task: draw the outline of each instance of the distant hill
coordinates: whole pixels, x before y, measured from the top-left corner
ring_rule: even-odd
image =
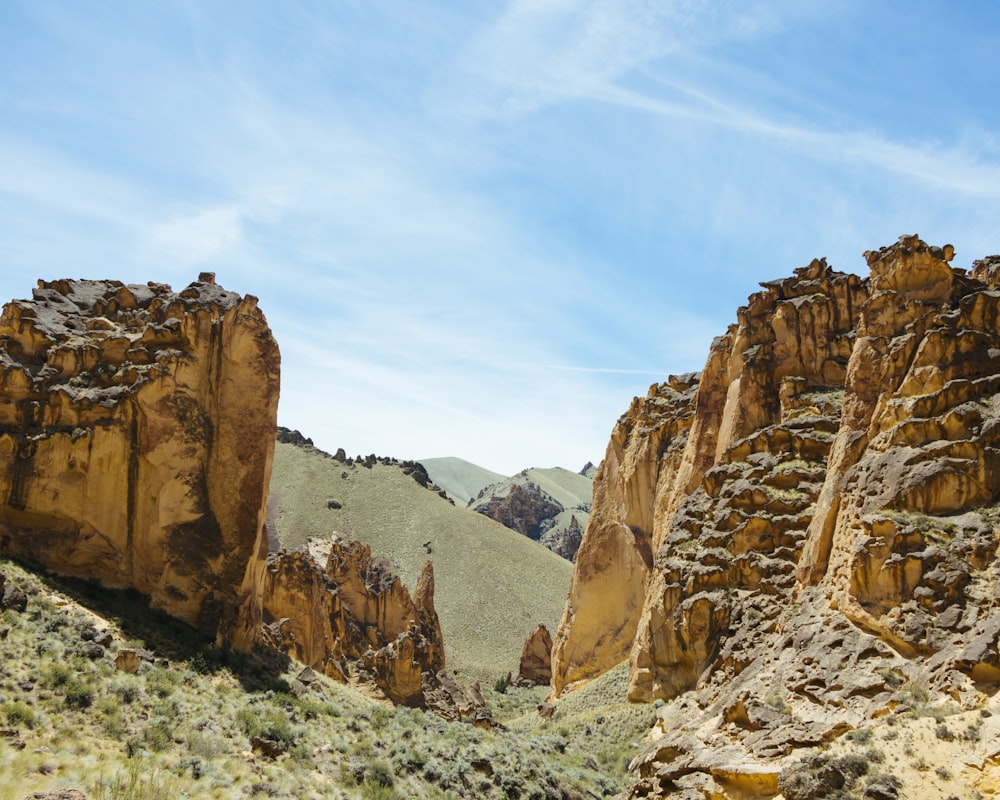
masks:
[[[309,537],[330,537],[333,533],[369,544],[375,554],[389,558],[402,579],[412,588],[425,562],[433,561],[436,584],[435,602],[445,640],[448,666],[490,681],[517,668],[524,639],[540,622],[555,631],[562,613],[571,575],[571,564],[546,548],[469,509],[458,507],[419,484],[416,474],[406,475],[402,466],[379,460],[345,463],[311,447],[279,442],[276,446],[268,517],[277,530],[278,545],[291,549],[303,546]]]
[[[465,506],[487,486],[506,480],[505,476],[459,458],[451,457],[420,459],[420,461],[433,481],[440,487],[460,506]]]
[[[559,467],[545,469],[531,468],[483,488],[470,504],[471,508],[540,543],[569,560],[574,559],[589,517],[592,494],[592,478]]]

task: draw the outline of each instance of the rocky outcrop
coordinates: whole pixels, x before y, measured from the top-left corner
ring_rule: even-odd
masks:
[[[7,303],[0,318],[0,552],[22,556],[62,574],[95,579],[108,586],[137,588],[170,614],[219,637],[221,642],[242,639],[236,610],[254,617],[252,586],[246,582],[249,564],[265,555],[264,505],[273,455],[280,354],[255,297],[224,291],[207,272],[180,293],[163,284],[127,285],[114,281],[41,281],[31,300]]]
[[[561,507],[538,487],[533,484],[512,484],[504,495],[488,495],[471,506],[474,510],[527,537],[537,541],[546,529],[545,523],[561,511]]]
[[[520,660],[517,683],[525,686],[545,685],[550,682],[552,673],[551,664],[551,655],[553,644],[549,631],[542,623],[528,637],[525,642]]]
[[[636,700],[670,696],[693,687],[716,653],[716,647],[746,603],[771,617],[781,609],[795,582],[794,572],[825,472],[826,458],[839,424],[846,367],[854,340],[854,327],[866,295],[860,278],[831,270],[824,261],[815,261],[787,280],[768,282],[738,314],[738,324],[713,344],[708,364],[719,363],[720,369],[706,368],[699,391],[696,416],[675,483],[662,501],[669,512],[659,521],[655,565],[646,588],[645,602],[632,650],[631,697]]]
[[[558,468],[525,470],[512,477],[486,486],[469,502],[468,507],[523,535],[536,541],[570,561],[574,560],[582,538],[581,525],[585,525],[588,518],[592,499],[592,479],[585,475]]]
[[[564,512],[563,516],[569,515],[568,523],[560,524],[559,516],[556,517],[556,524],[540,537],[539,542],[557,554],[570,561],[575,559],[582,541],[583,531],[576,514],[569,512]]]
[[[13,611],[22,612],[26,610],[28,604],[28,600],[27,596],[23,590],[13,582],[8,581],[5,573],[0,572],[0,610],[5,610],[9,609]]]
[[[260,634],[261,642],[289,654],[302,663],[339,681],[373,682],[391,701],[434,711],[446,719],[462,719],[482,724],[491,720],[478,686],[466,687],[446,676],[444,644],[434,604],[434,573],[429,561],[420,575],[413,596],[384,559],[373,558],[369,547],[358,542],[310,542],[310,552],[283,552],[269,556],[261,596],[263,618]]]
[[[571,592],[554,646],[552,692],[555,696],[629,658],[631,699],[663,701],[654,742],[637,762],[633,796],[773,796],[780,774],[791,780],[810,750],[908,701],[900,687],[916,687],[931,698],[973,708],[1000,678],[996,586],[1000,485],[1000,299],[997,256],[976,262],[971,273],[949,266],[954,250],[907,237],[867,255],[870,279],[836,272],[820,259],[784,280],[768,282],[739,310],[737,323],[713,344],[702,378],[656,386],[619,421],[596,479],[592,515],[578,555]]]
[[[171,615],[216,636],[218,644],[248,650],[260,642],[278,648],[332,677],[347,680],[353,663],[396,702],[424,706],[426,691],[440,707],[452,696],[455,716],[475,716],[476,695],[437,678],[445,665],[443,640],[434,606],[434,572],[428,562],[412,596],[387,564],[359,543],[331,543],[318,562],[309,552],[268,554],[266,499],[276,438],[310,448],[313,443],[296,431],[276,428],[279,358],[277,347],[255,299],[225,291],[208,272],[178,294],[162,284],[128,285],[113,281],[41,281],[31,300],[8,303],[0,320],[0,552],[26,557],[56,572],[140,591]],[[420,464],[368,457],[363,464],[393,463],[423,486],[438,492]],[[24,596],[0,574],[0,607],[23,607]],[[139,660],[121,650],[119,668],[135,671]]]

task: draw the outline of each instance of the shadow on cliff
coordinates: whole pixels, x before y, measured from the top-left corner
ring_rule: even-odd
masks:
[[[139,641],[157,660],[166,659],[172,665],[176,662],[187,662],[191,669],[201,674],[211,674],[224,670],[230,672],[247,692],[268,691],[287,693],[292,690],[282,675],[292,663],[289,657],[275,650],[256,649],[252,654],[217,648],[213,638],[150,606],[148,597],[132,589],[108,589],[95,581],[58,576],[47,572],[35,565],[21,562],[23,566],[43,578],[50,587],[63,593],[85,608],[117,625],[126,641]]]

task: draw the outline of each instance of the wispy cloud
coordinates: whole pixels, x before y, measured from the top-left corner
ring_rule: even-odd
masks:
[[[0,37],[0,94],[7,112],[0,126],[0,294],[23,296],[39,275],[50,273],[186,283],[201,269],[214,270],[225,287],[258,295],[284,351],[282,418],[329,448],[412,456],[456,454],[506,472],[535,464],[598,459],[615,418],[650,382],[701,366],[713,335],[721,333],[758,280],[776,278],[824,253],[837,267],[864,269],[859,253],[907,231],[946,236],[971,257],[996,248],[1000,170],[990,101],[953,128],[894,125],[893,115],[861,114],[772,58],[802,41],[848,45],[875,12],[853,0],[819,4],[688,0],[515,0],[501,10],[443,3],[318,5],[292,0],[277,11],[267,3],[115,5],[98,14],[67,6],[31,6]],[[821,79],[859,56],[833,48],[813,67]],[[876,106],[893,91],[866,78],[849,89]]]

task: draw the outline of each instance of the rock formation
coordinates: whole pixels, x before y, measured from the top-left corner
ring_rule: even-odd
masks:
[[[588,518],[592,499],[592,480],[586,474],[554,469],[526,469],[512,477],[486,486],[469,502],[468,507],[537,542],[570,561],[574,560],[582,538],[581,521],[584,526]]]
[[[520,661],[517,684],[529,686],[549,684],[552,675],[551,664],[552,641],[551,636],[545,625],[541,624],[526,638]]]
[[[8,609],[15,611],[22,612],[26,610],[28,601],[26,595],[22,589],[12,582],[8,582],[6,574],[0,571],[0,611]]]
[[[567,685],[595,677],[626,658],[634,638],[652,568],[654,506],[661,472],[668,481],[676,472],[693,415],[699,376],[686,375],[652,387],[646,398],[636,398],[614,428],[605,458],[595,477],[593,501],[590,518],[577,557],[566,608],[555,639],[552,660],[552,683],[554,694],[559,695]]]
[[[262,596],[264,630],[267,643],[294,656],[300,662],[337,679],[347,681],[349,670],[347,659],[362,661],[380,687],[394,701],[410,705],[420,705],[422,673],[438,671],[445,667],[443,640],[433,603],[433,568],[428,561],[413,597],[384,560],[372,558],[370,548],[357,542],[332,542],[321,545],[316,553],[298,552],[272,554],[268,561]],[[326,563],[322,569],[316,556]]]
[[[244,584],[250,562],[265,555],[264,506],[271,466],[279,382],[279,352],[255,298],[224,291],[208,273],[179,293],[162,284],[126,285],[116,281],[42,281],[30,300],[7,303],[0,320],[0,552],[22,556],[62,574],[97,579],[107,586],[136,588],[169,613],[226,641],[236,636],[236,610],[247,605],[249,588]]]
[[[619,420],[595,482],[594,507],[577,559],[568,605],[554,643],[552,689],[555,696],[629,658],[631,700],[667,700],[659,712],[658,739],[635,764],[639,779],[632,796],[768,796],[778,792],[778,776],[802,753],[903,704],[900,685],[915,686],[941,700],[973,708],[1000,678],[996,586],[1000,483],[1000,297],[996,256],[975,263],[971,273],[951,267],[952,247],[930,247],[912,235],[867,256],[870,279],[835,272],[819,259],[785,280],[763,283],[725,335],[714,341],[704,373],[656,385]]]
[[[473,509],[509,528],[537,541],[545,530],[544,523],[563,509],[536,486],[516,484],[510,487],[508,492],[502,496],[490,496],[474,505]]]
[[[225,291],[207,272],[178,294],[163,284],[127,285],[114,281],[41,281],[31,300],[9,302],[0,318],[0,552],[30,559],[57,573],[96,580],[105,586],[135,588],[168,613],[217,637],[218,644],[246,650],[263,641],[332,676],[346,680],[353,659],[394,702],[447,708],[450,715],[486,718],[478,692],[441,679],[445,651],[433,600],[435,578],[428,563],[412,596],[384,562],[359,543],[335,543],[324,556],[322,569],[310,553],[268,554],[266,499],[277,435],[311,448],[301,433],[276,429],[279,371],[279,351],[255,298]],[[404,461],[400,468],[421,485],[439,493],[420,464]],[[0,576],[0,607],[21,605],[22,594]]]
[[[465,719],[483,725],[491,721],[478,687],[465,687],[446,676],[443,638],[434,605],[434,579],[432,563],[427,562],[412,596],[385,559],[373,558],[369,547],[358,542],[311,542],[310,552],[283,552],[270,555],[262,586],[261,604],[263,611],[262,639],[266,644],[290,654],[300,662],[335,679],[345,682],[352,679],[373,682],[393,702],[430,709],[447,719]]]

